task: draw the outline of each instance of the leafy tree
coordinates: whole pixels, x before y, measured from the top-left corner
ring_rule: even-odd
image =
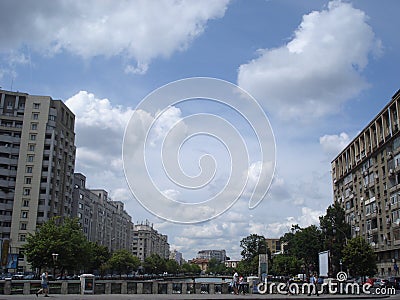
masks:
[[[138,268],[140,264],[140,261],[138,257],[134,256],[128,251],[126,249],[122,249],[114,252],[111,257],[108,261],[108,263],[107,263],[112,270],[116,271],[119,275],[126,274]]]
[[[319,258],[318,255],[322,248],[322,235],[320,230],[314,225],[304,228],[302,228],[297,225],[293,225],[290,233],[286,233],[282,238],[282,242],[287,243],[287,250],[288,254],[295,257],[303,263],[305,273],[316,270],[318,263]]]
[[[217,260],[218,259],[213,258],[209,260],[208,265],[207,271],[208,273],[219,274],[226,274],[226,267],[224,263]]]
[[[261,236],[256,234],[252,234],[240,240],[240,245],[243,249],[241,252],[243,263],[238,265],[238,270],[241,274],[248,275],[253,274],[257,274],[258,270],[259,254],[267,254],[268,258],[271,258],[271,254],[270,250],[267,246],[266,240],[264,236]]]
[[[331,268],[330,273],[336,274],[340,269],[340,261],[343,256],[343,250],[347,241],[350,237],[351,231],[350,225],[345,221],[345,212],[338,202],[336,202],[327,208],[326,215],[320,217],[320,228],[322,232],[324,241],[323,246],[324,250],[329,250],[331,257]]]
[[[376,262],[376,256],[371,246],[367,243],[363,237],[357,237],[348,241],[348,244],[344,247],[343,252],[343,261],[347,266],[353,276],[372,276],[376,273],[377,269]]]
[[[292,275],[299,274],[301,271],[301,267],[302,261],[293,256],[283,255],[285,254],[279,254],[281,255],[276,255],[273,259],[272,264],[271,273],[275,275]]]
[[[194,275],[200,274],[201,270],[200,266],[199,266],[195,264],[184,263],[182,266],[182,271],[186,274],[196,274]]]
[[[87,269],[91,271],[97,270],[101,271],[103,264],[104,266],[111,257],[111,254],[106,246],[99,245],[95,243],[91,242],[89,242],[89,250],[91,254],[87,265],[88,265]]]
[[[166,261],[166,271],[170,274],[178,274],[180,271],[181,267],[176,260],[172,259],[170,259]]]
[[[24,247],[25,254],[29,263],[35,268],[58,268],[62,274],[66,268],[70,272],[78,271],[87,264],[91,257],[89,244],[82,231],[77,219],[64,219],[63,224],[57,224],[60,218],[53,218],[39,226],[34,234],[28,233],[27,242]],[[53,253],[59,254],[56,262],[53,261]]]
[[[166,263],[165,259],[164,259],[157,254],[152,254],[144,260],[144,267],[147,273],[158,274],[167,271],[166,267]]]

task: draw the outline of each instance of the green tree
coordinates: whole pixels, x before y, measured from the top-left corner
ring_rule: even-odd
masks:
[[[37,228],[36,232],[27,236],[27,242],[24,247],[24,251],[28,262],[35,268],[56,268],[62,273],[67,269],[69,272],[80,271],[84,265],[85,267],[90,259],[90,246],[82,231],[77,219],[64,219],[63,224],[58,224],[59,218],[53,218],[43,224]],[[57,253],[58,257],[56,262],[53,261],[53,253]]]
[[[293,225],[290,233],[286,233],[282,238],[282,242],[287,243],[287,254],[295,257],[302,262],[303,267],[302,271],[308,273],[317,269],[319,257],[318,255],[322,248],[322,237],[321,230],[314,225],[309,226],[305,228],[302,228],[297,225]]]
[[[257,274],[258,270],[259,254],[266,254],[270,260],[271,256],[270,250],[267,246],[266,240],[264,236],[261,236],[256,234],[252,234],[240,240],[240,245],[243,250],[241,251],[242,259],[242,263],[238,265],[238,270],[241,274],[246,275]]]
[[[123,274],[127,274],[138,269],[140,262],[139,258],[133,255],[128,251],[126,249],[122,249],[114,252],[111,257],[108,261],[108,265],[113,271],[117,272],[120,276]]]
[[[167,271],[166,267],[166,263],[165,259],[164,259],[157,254],[151,254],[149,257],[145,258],[144,263],[144,267],[147,273],[155,274],[159,274]]]
[[[168,274],[178,274],[180,271],[181,267],[176,260],[172,259],[170,259],[166,261],[166,272],[168,272]]]
[[[363,237],[357,237],[348,241],[348,244],[344,247],[343,252],[343,261],[346,265],[353,276],[372,276],[376,273],[377,269],[376,260],[376,256],[371,246],[367,243]]]
[[[95,270],[100,271],[101,274],[102,272],[102,268],[101,267],[106,264],[109,259],[111,258],[111,254],[106,246],[99,245],[95,243],[91,242],[89,242],[90,259],[87,265],[88,265],[87,269],[91,272],[95,271]]]
[[[275,255],[272,261],[272,264],[271,273],[275,275],[287,275],[294,276],[295,274],[299,274],[301,271],[301,267],[302,261],[293,256],[283,255],[285,254]]]
[[[217,260],[218,259],[212,258],[211,258],[208,263],[207,273],[220,274],[226,274],[226,268],[224,263]]]
[[[345,221],[345,212],[339,203],[335,201],[335,203],[327,208],[326,215],[320,217],[320,228],[322,232],[323,238],[323,246],[324,250],[329,250],[331,258],[330,271],[331,275],[336,274],[340,269],[340,262],[343,256],[343,250],[345,246],[347,241],[350,237],[351,231],[350,225]]]

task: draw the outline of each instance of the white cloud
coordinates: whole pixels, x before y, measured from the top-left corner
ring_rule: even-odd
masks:
[[[363,11],[353,8],[351,4],[338,1],[331,1],[325,11],[315,11],[303,16],[303,19],[290,42],[276,49],[259,49],[259,57],[246,64],[240,66],[238,76],[238,84],[258,99],[269,112],[274,114],[281,119],[291,120],[296,119],[306,122],[337,111],[342,103],[355,96],[368,85],[362,76],[362,71],[368,63],[368,56],[372,53],[380,52],[380,43],[375,37],[373,30],[367,23],[367,17]]]
[[[177,51],[185,50],[191,41],[203,33],[209,20],[223,17],[228,4],[228,0],[214,1],[173,1],[169,0],[151,1],[113,1],[109,0],[101,1],[94,0],[82,1],[73,1],[62,0],[47,2],[34,1],[23,3],[12,1],[1,1],[0,6],[0,27],[5,29],[0,32],[0,40],[8,40],[0,45],[0,50],[7,51],[27,45],[42,53],[54,54],[64,50],[86,59],[101,56],[108,57],[122,55],[126,61],[125,72],[130,73],[145,73],[151,60],[157,57],[167,57]]]
[[[338,154],[349,144],[350,140],[349,136],[347,133],[343,132],[338,135],[325,135],[321,137],[320,137],[319,141],[321,146],[322,146],[323,151],[332,158]]]

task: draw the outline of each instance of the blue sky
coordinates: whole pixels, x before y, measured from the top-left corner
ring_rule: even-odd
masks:
[[[49,96],[66,101],[77,117],[76,131],[77,153],[76,171],[85,173],[90,188],[106,188],[114,200],[122,200],[135,222],[149,219],[161,233],[168,234],[171,247],[183,252],[185,259],[191,259],[201,249],[226,249],[229,257],[240,258],[239,240],[252,232],[268,237],[280,237],[293,223],[305,226],[318,222],[318,218],[332,202],[332,188],[330,174],[330,162],[349,141],[381,110],[399,88],[398,75],[400,41],[397,30],[400,26],[396,13],[400,7],[399,1],[310,1],[306,0],[234,1],[86,1],[82,2],[60,1],[0,1],[0,86],[4,89]],[[124,129],[135,108],[143,98],[155,89],[175,80],[198,76],[219,78],[239,85],[256,98],[269,118],[276,139],[276,163],[275,176],[266,199],[253,210],[249,210],[245,195],[226,212],[213,220],[194,225],[180,225],[161,220],[144,209],[130,193],[122,171],[121,147]],[[165,134],[172,124],[197,111],[210,111],[228,117],[229,111],[202,102],[173,109],[159,122],[159,133]],[[211,152],[218,160],[224,153],[216,143],[199,139],[181,159],[190,166],[190,158]],[[162,180],[162,184],[172,198],[182,194]],[[207,190],[215,192],[222,185],[217,179]],[[151,174],[161,178],[165,172],[154,167]],[[227,159],[221,159],[222,175],[228,170]],[[250,176],[255,168],[248,167]],[[244,138],[252,139],[243,131]]]

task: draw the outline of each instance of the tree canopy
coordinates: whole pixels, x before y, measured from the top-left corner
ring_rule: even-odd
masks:
[[[137,269],[140,265],[140,261],[138,257],[134,256],[128,251],[124,249],[122,249],[114,252],[108,262],[108,266],[114,271],[121,275],[122,274],[127,274],[133,271],[136,271]]]
[[[376,256],[372,248],[366,241],[363,237],[357,237],[348,241],[348,244],[344,247],[343,252],[343,261],[347,266],[350,272],[354,276],[372,276],[376,273],[377,269],[376,262]]]
[[[82,231],[77,219],[65,219],[62,224],[57,224],[57,219],[53,218],[37,228],[36,232],[27,236],[27,242],[24,247],[24,251],[28,262],[35,268],[56,268],[63,272],[66,268],[69,272],[78,271],[85,268],[91,260],[90,246]],[[57,261],[53,261],[53,253],[58,254]]]

